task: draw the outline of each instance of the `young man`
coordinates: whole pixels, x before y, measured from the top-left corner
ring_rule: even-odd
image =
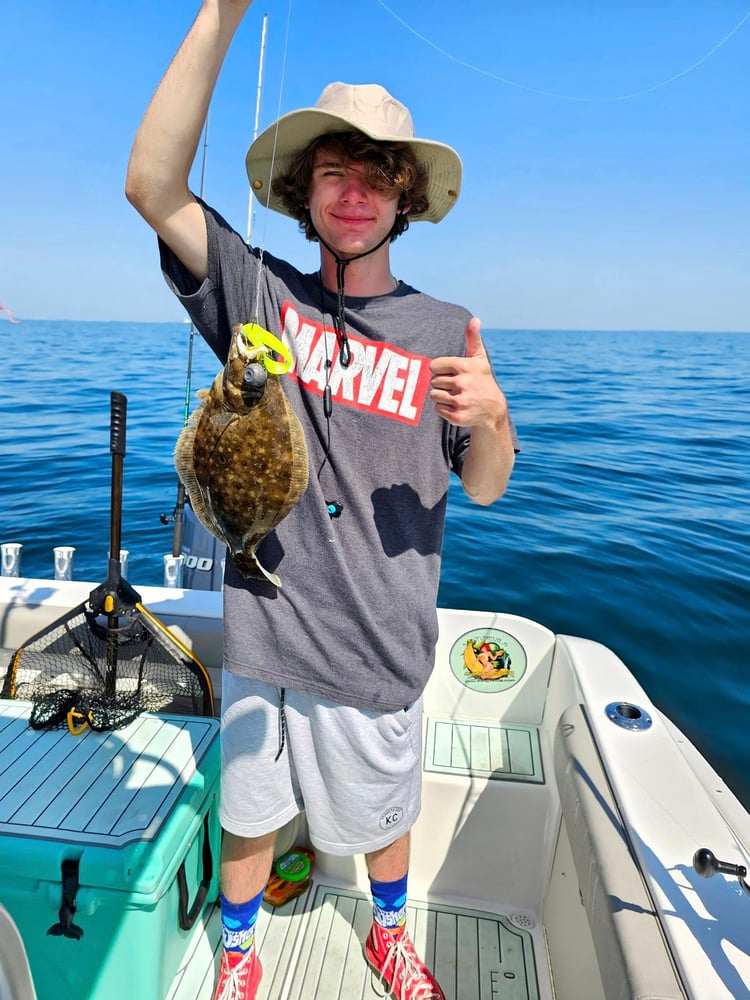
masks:
[[[472,500],[488,505],[504,492],[514,461],[514,437],[506,403],[481,342],[479,321],[462,308],[434,300],[393,277],[389,245],[413,218],[437,222],[450,210],[460,190],[461,168],[457,153],[443,144],[415,138],[408,110],[380,87],[331,84],[314,107],[287,114],[257,138],[246,157],[249,180],[261,203],[297,219],[308,237],[320,243],[320,271],[308,276],[264,251],[249,249],[224,220],[189,192],[188,177],[216,79],[232,37],[251,0],[206,0],[153,98],[135,140],[128,172],[127,197],[159,235],[163,274],[221,361],[226,360],[233,325],[256,320],[289,346],[296,364],[283,386],[303,426],[310,459],[310,484],[297,506],[260,547],[260,562],[283,577],[283,587],[243,578],[228,559],[225,573],[221,815],[224,831],[221,872],[224,947],[214,1000],[254,999],[262,972],[254,946],[254,929],[279,829],[304,808],[313,844],[323,852],[366,855],[374,902],[373,927],[365,943],[365,957],[397,1000],[442,1000],[442,991],[413,948],[405,927],[409,832],[419,812],[421,780],[421,695],[432,668],[437,630],[435,609],[449,472],[455,470]]]

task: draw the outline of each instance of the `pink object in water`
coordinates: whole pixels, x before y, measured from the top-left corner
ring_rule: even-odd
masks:
[[[0,302],[0,311],[5,311],[7,315],[10,322],[13,323],[17,323],[21,321],[15,319],[10,309]]]

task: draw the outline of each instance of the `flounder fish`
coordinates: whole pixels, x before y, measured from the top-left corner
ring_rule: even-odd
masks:
[[[281,386],[280,375],[291,369],[291,354],[283,343],[256,324],[235,325],[227,363],[214,380],[211,389],[196,393],[201,402],[180,435],[175,448],[175,465],[197,518],[210,533],[224,542],[235,565],[244,578],[261,578],[281,587],[279,576],[266,570],[257,560],[256,548],[297,503],[308,485],[308,458],[303,430]],[[273,350],[282,360],[272,357]]]

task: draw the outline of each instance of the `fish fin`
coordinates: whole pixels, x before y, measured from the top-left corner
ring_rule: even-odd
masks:
[[[288,444],[292,455],[288,496],[277,521],[282,519],[297,503],[307,488],[309,481],[309,459],[304,432],[294,410],[285,394],[282,394],[282,410],[286,417],[289,436]]]
[[[176,443],[174,454],[175,467],[179,477],[187,493],[192,508],[197,518],[207,531],[221,541],[226,542],[225,533],[213,516],[206,501],[203,490],[195,474],[193,459],[196,425],[191,423],[184,427]]]
[[[282,585],[280,578],[277,574],[267,571],[257,559],[256,556],[255,561],[257,567],[265,578],[275,586],[280,589]]]
[[[176,469],[181,480],[184,484],[183,476],[188,474],[193,464],[193,453],[196,430],[195,425],[187,424],[181,432],[176,442],[173,457]]]

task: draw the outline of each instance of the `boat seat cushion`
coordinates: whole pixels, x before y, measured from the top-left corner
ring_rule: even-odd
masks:
[[[554,747],[554,769],[561,800],[563,818],[571,846],[582,898],[586,912],[607,1000],[683,1000],[685,995],[671,958],[660,924],[633,853],[582,706],[574,704],[564,712],[558,724]]]

